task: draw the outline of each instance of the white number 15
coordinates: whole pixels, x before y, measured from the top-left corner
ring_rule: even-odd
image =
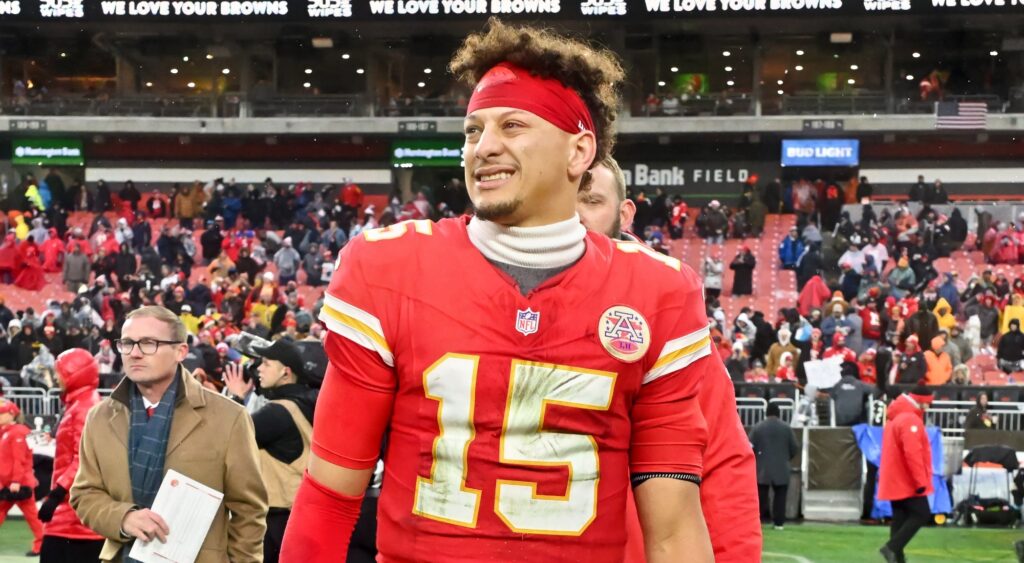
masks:
[[[569,477],[565,496],[538,495],[536,483],[497,479],[494,511],[510,529],[519,533],[559,535],[578,535],[583,533],[596,516],[599,469],[597,444],[592,436],[543,430],[546,409],[549,404],[593,410],[609,410],[616,377],[615,373],[516,360],[512,362],[510,381],[499,448],[500,463],[530,466],[567,467]],[[423,384],[427,397],[439,402],[438,413],[439,434],[433,442],[433,460],[429,478],[418,477],[412,512],[424,517],[461,526],[476,527],[482,491],[466,487],[468,449],[475,436],[474,415],[475,389],[479,360],[477,356],[447,354],[425,371]]]

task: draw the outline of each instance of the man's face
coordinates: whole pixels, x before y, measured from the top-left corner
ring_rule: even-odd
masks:
[[[284,380],[288,372],[283,364],[276,360],[264,359],[261,363],[258,369],[258,375],[261,387],[266,388],[271,388],[286,384]]]
[[[593,136],[584,133],[571,135],[532,113],[508,107],[496,107],[478,110],[467,116],[464,122],[465,140],[464,150],[466,179],[468,194],[480,218],[511,226],[534,226],[548,224],[567,219],[575,203],[575,194],[580,178],[593,160],[594,149]],[[581,154],[578,139],[582,136],[590,137],[581,144],[586,148]]]
[[[576,208],[582,223],[588,230],[605,234],[610,237],[618,237],[623,228],[630,229],[635,209],[629,200],[619,201],[615,176],[612,171],[603,165],[598,165],[591,169],[592,178],[589,190],[578,191]]]
[[[144,355],[137,344],[129,354],[122,354],[125,373],[130,380],[136,383],[158,383],[174,376],[180,363],[185,357],[188,351],[187,343],[160,344],[154,354]],[[136,317],[128,319],[124,324],[121,333],[121,339],[139,341],[147,339],[168,341],[174,340],[170,326],[161,320],[149,317]]]

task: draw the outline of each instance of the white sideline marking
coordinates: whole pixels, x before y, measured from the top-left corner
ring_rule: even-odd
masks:
[[[778,558],[790,559],[799,563],[813,563],[811,560],[801,556],[782,553],[767,552],[763,552],[762,555],[767,557]]]

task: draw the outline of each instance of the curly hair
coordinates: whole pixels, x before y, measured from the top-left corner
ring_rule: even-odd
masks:
[[[469,35],[449,63],[449,71],[459,79],[473,87],[491,67],[503,62],[510,62],[527,70],[538,77],[555,79],[578,93],[590,112],[594,124],[597,141],[597,150],[594,162],[600,162],[611,154],[615,140],[614,124],[620,103],[618,86],[624,78],[624,72],[617,56],[608,49],[558,34],[550,30],[524,26],[509,26],[492,16],[484,32]]]

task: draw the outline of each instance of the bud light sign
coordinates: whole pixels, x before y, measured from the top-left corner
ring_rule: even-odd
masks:
[[[798,167],[820,166],[825,167],[833,166],[838,167],[855,167],[859,165],[859,140],[851,139],[816,139],[812,140],[783,140],[781,165],[785,167],[793,166]]]

